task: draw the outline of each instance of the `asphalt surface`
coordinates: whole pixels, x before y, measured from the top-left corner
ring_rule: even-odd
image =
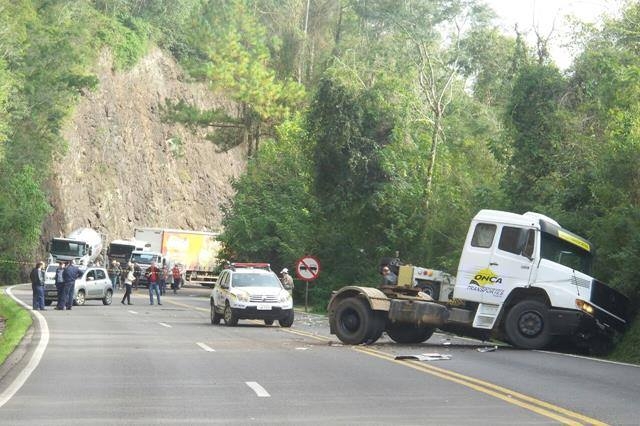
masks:
[[[398,345],[384,337],[372,346],[345,346],[328,333],[327,318],[298,311],[292,329],[264,325],[258,321],[241,321],[237,328],[210,324],[207,288],[184,288],[176,295],[165,295],[162,306],[150,306],[146,290],[136,292],[132,307],[119,304],[122,293],[117,293],[111,306],[92,301],[71,311],[42,311],[47,331],[38,326],[20,349],[20,360],[10,360],[11,368],[0,373],[0,403],[26,366],[42,337],[49,336],[40,360],[22,386],[0,406],[0,424],[20,425],[117,424],[388,424],[398,425],[431,424],[640,424],[640,368],[551,353],[515,350],[505,346],[486,352],[478,351],[495,348],[485,343],[438,334],[422,345]],[[397,355],[417,355],[431,352],[451,358],[437,361],[395,360]],[[13,293],[26,303],[30,301],[30,290],[27,285],[15,287]]]

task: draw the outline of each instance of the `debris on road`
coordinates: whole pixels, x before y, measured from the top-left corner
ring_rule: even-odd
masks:
[[[487,352],[492,352],[497,350],[498,348],[498,346],[496,345],[491,347],[484,347],[475,349],[477,350],[477,351],[482,353]]]
[[[425,354],[411,355],[399,355],[394,358],[397,360],[403,360],[407,359],[412,360],[427,361],[448,360],[452,359],[452,356],[447,354],[431,353],[423,353]]]

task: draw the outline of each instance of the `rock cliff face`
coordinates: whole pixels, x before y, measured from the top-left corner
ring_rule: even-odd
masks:
[[[109,52],[102,53],[95,71],[100,81],[97,89],[84,95],[62,131],[69,148],[64,157],[58,160],[48,190],[54,211],[44,225],[43,239],[66,234],[78,227],[91,227],[104,234],[107,241],[133,237],[133,227],[147,226],[200,230],[218,230],[221,222],[221,205],[234,195],[230,183],[245,168],[245,147],[239,147],[225,153],[218,152],[215,146],[203,138],[204,132],[193,134],[182,126],[161,122],[161,108],[167,99],[183,99],[202,107],[225,106],[204,84],[186,83],[184,73],[172,58],[155,48],[131,70],[114,72]]]

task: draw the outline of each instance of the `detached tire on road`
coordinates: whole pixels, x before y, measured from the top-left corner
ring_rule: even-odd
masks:
[[[518,303],[509,310],[505,320],[505,332],[510,343],[519,348],[526,349],[541,349],[545,347],[550,343],[552,336],[550,332],[549,310],[546,304],[542,302],[534,300],[526,300]]]
[[[367,343],[380,337],[378,334],[380,324],[375,314],[364,300],[352,297],[343,300],[338,303],[335,312],[335,331],[337,336],[343,343],[355,345]]]
[[[432,327],[418,327],[408,324],[392,324],[386,329],[387,333],[391,339],[398,343],[410,344],[413,343],[421,343],[429,339],[433,334],[436,328]]]

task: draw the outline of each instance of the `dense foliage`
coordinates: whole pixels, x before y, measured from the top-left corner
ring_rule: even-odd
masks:
[[[481,208],[540,211],[591,240],[598,249],[595,275],[625,292],[638,307],[640,291],[635,281],[640,245],[640,3],[627,1],[620,18],[604,20],[601,26],[576,27],[574,44],[582,47],[570,70],[558,70],[544,50],[528,47],[521,35],[505,36],[492,24],[490,11],[474,0],[311,0],[148,0],[88,1],[0,0],[0,202],[0,274],[4,280],[15,280],[16,262],[38,247],[41,226],[50,209],[44,189],[51,163],[66,149],[58,131],[80,95],[98,83],[89,70],[102,48],[111,48],[118,68],[133,66],[152,43],[171,51],[196,80],[208,82],[213,95],[227,97],[237,108],[200,111],[192,105],[170,101],[164,118],[209,129],[209,138],[223,150],[243,143],[249,156],[247,171],[234,185],[238,195],[225,208],[224,252],[228,259],[269,261],[276,267],[291,266],[303,254],[316,254],[324,265],[321,277],[312,287],[311,303],[322,309],[331,290],[346,283],[377,282],[376,268],[379,258],[399,252],[404,261],[454,271],[469,219]]]

